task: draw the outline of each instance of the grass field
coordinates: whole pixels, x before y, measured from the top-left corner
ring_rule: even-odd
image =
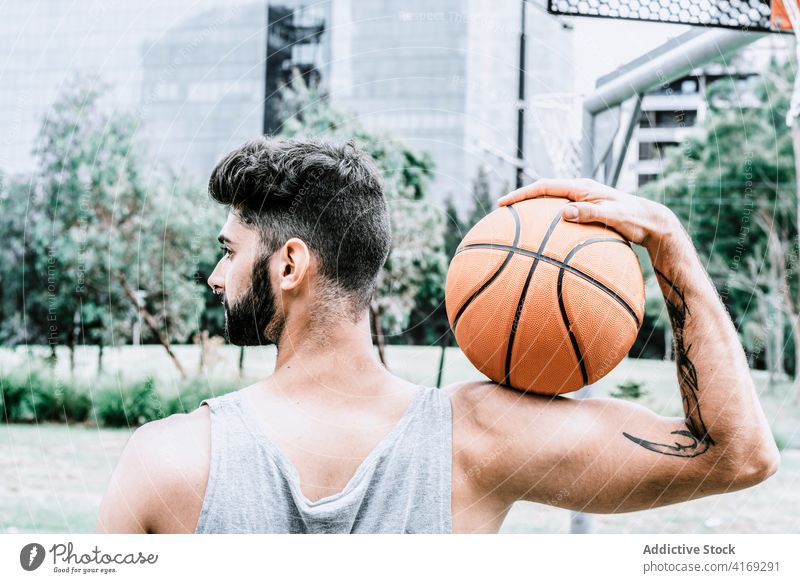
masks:
[[[111,473],[131,430],[98,429],[93,426],[49,424],[0,426],[0,532],[93,532],[98,506]],[[766,390],[766,376],[760,371],[752,372],[766,412],[783,453],[781,472],[755,488],[642,512],[594,516],[594,531],[602,533],[742,533],[753,532],[786,533],[800,531],[800,410],[793,402],[788,381]],[[664,415],[682,415],[673,363],[627,359],[595,386],[595,396],[608,396],[619,383],[631,379],[642,383],[646,394],[638,401]],[[167,390],[174,373],[158,346],[135,349],[109,351],[105,363],[106,373],[131,378],[152,374],[164,379]],[[503,532],[567,533],[570,515],[566,510],[530,503],[517,504],[504,522]],[[423,384],[435,384],[439,349],[424,347],[388,347],[389,366],[401,376]],[[242,383],[272,371],[275,349],[248,349]],[[444,383],[482,377],[456,348],[448,350]],[[237,375],[238,349],[225,347],[213,368],[201,371],[212,388],[216,379]],[[42,366],[25,351],[0,351],[0,372]],[[90,379],[97,354],[78,354],[78,374]],[[178,353],[188,366],[196,370],[199,357],[197,347],[179,347]],[[64,357],[54,374],[68,376]]]

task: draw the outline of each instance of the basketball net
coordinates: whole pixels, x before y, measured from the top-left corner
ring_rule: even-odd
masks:
[[[535,94],[529,103],[528,118],[541,138],[537,146],[543,148],[550,162],[555,178],[574,178],[581,175],[581,107],[581,95],[570,93]]]

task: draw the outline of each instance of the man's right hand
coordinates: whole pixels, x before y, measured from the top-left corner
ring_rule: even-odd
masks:
[[[681,226],[679,220],[669,208],[651,200],[623,192],[589,179],[560,180],[556,179],[541,179],[529,185],[516,190],[500,198],[497,204],[504,206],[524,200],[544,196],[566,198],[573,202],[564,207],[562,217],[566,220],[579,223],[598,222],[609,226],[633,243],[648,247],[659,243],[662,238]]]

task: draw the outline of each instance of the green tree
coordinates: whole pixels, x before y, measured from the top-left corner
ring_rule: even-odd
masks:
[[[484,217],[491,212],[497,207],[496,202],[497,198],[492,196],[490,182],[488,173],[485,167],[480,166],[472,182],[472,199],[473,205],[469,216],[466,222],[467,230],[473,226]]]
[[[790,131],[785,122],[791,88],[788,73],[793,70],[792,63],[773,60],[752,91],[742,92],[732,80],[724,79],[712,85],[707,93],[709,114],[700,130],[668,153],[660,179],[648,185],[643,192],[664,202],[681,217],[706,263],[711,276],[734,319],[739,325],[744,344],[754,353],[766,352],[767,365],[776,376],[783,370],[784,316],[796,321],[799,291],[786,258],[797,257],[797,209],[795,157]],[[800,326],[793,330],[796,352],[800,355]],[[763,318],[776,311],[780,316],[767,323]],[[760,320],[763,324],[756,330],[752,323]],[[752,341],[753,334],[763,340]],[[780,298],[782,288],[786,297]]]
[[[0,280],[3,284],[0,288],[0,344],[13,346],[20,345],[47,344],[47,319],[31,318],[31,311],[26,312],[24,298],[26,266],[30,267],[35,259],[33,247],[26,235],[27,220],[38,222],[44,220],[42,216],[36,217],[37,209],[28,210],[29,183],[22,178],[3,176],[0,182],[0,230],[3,234],[4,244],[0,249]],[[29,307],[34,301],[29,292]]]
[[[461,218],[460,212],[451,193],[445,200],[445,213],[447,220],[447,225],[445,233],[445,246],[446,254],[450,259],[454,255],[459,245],[469,229],[466,222]]]
[[[26,338],[74,347],[76,343],[108,345],[129,336],[132,317],[139,313],[146,327],[143,336],[163,345],[182,375],[186,373],[171,348],[172,339],[184,341],[196,327],[205,302],[204,293],[195,280],[200,261],[210,261],[215,249],[194,233],[211,233],[214,227],[213,207],[195,186],[161,167],[155,167],[135,138],[137,123],[133,117],[116,112],[107,113],[98,106],[101,90],[89,88],[85,81],[75,80],[49,111],[41,127],[36,154],[38,167],[26,196],[8,196],[3,205],[26,205],[21,228],[14,224],[14,252],[25,257],[22,266],[22,297],[16,299],[16,311],[25,322]],[[44,339],[38,327],[40,322],[48,323]]]

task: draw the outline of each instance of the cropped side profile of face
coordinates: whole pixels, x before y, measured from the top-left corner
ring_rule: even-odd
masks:
[[[272,288],[269,265],[270,259],[274,254],[261,253],[259,234],[245,224],[231,211],[218,237],[222,256],[208,282],[219,296],[224,306],[226,339],[231,343],[239,346],[260,345],[276,343],[285,325],[282,315],[276,316],[275,295]]]
[[[218,236],[222,256],[208,280],[209,285],[222,301],[225,312],[225,331],[228,342],[239,346],[279,344],[287,323],[294,317],[314,315],[301,321],[359,320],[368,309],[380,270],[385,262],[391,245],[390,221],[380,173],[370,156],[350,142],[278,139],[262,137],[248,142],[225,156],[215,167],[209,181],[209,195],[228,209],[228,216]]]

